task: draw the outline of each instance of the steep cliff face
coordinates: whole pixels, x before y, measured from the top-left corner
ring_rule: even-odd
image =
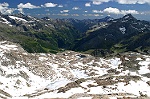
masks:
[[[137,53],[130,52],[122,54],[119,54],[115,56],[107,58],[101,58],[90,56],[92,55],[83,54],[71,51],[67,51],[62,53],[55,54],[35,53],[31,53],[33,54],[27,52],[18,44],[13,43],[8,41],[1,41],[0,44],[0,98],[4,99],[8,98],[29,98],[33,99],[42,98],[70,98],[74,99],[81,98],[100,98],[104,99],[108,98],[132,97],[136,99],[144,97],[146,98],[150,97],[150,66],[150,56]]]

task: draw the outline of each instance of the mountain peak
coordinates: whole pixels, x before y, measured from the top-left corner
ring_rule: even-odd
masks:
[[[124,16],[123,15],[123,19],[137,19],[131,15],[133,14],[128,14]]]

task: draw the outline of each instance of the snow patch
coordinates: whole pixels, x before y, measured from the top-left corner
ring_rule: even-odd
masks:
[[[79,99],[92,99],[94,97],[79,97],[81,98],[76,98]]]
[[[120,59],[121,58],[112,58],[114,59],[110,59],[110,62],[112,67],[110,67],[114,69],[118,68],[118,66],[122,63]]]
[[[10,24],[9,20],[8,22],[7,19],[3,18],[1,18],[4,22],[1,23]]]
[[[10,45],[6,44],[4,45],[0,45],[0,48],[4,50],[18,50],[18,49],[16,45]]]
[[[146,82],[140,81],[134,82],[136,81],[130,81],[128,85],[124,86],[126,85],[123,83],[118,83],[118,88],[117,86],[118,91],[117,92],[131,93],[135,95],[140,96],[141,93],[144,95],[150,96],[150,87],[147,83],[146,85]]]
[[[86,75],[84,70],[80,70],[74,69],[70,71],[72,72],[71,73],[75,76],[74,77],[79,79],[82,78],[87,78],[89,76],[87,75]]]
[[[80,93],[84,93],[84,90],[80,87],[76,88],[72,88],[66,92],[64,93],[57,93],[57,91],[52,92],[43,94],[37,97],[36,98],[36,99],[40,99],[53,98],[68,98],[74,94]]]
[[[126,28],[124,27],[120,27],[119,29],[122,33],[123,34],[127,33],[126,32]]]
[[[9,16],[11,19],[20,21],[27,22],[28,22],[28,21],[22,18],[17,17],[13,16]]]
[[[51,90],[53,90],[57,89],[61,87],[63,87],[67,84],[71,82],[72,81],[67,80],[69,79],[61,78],[63,79],[58,79],[58,80],[53,82],[49,84],[48,84],[47,88]]]
[[[139,65],[141,65],[140,70],[138,70],[139,74],[143,74],[150,73],[150,68],[149,70],[150,66],[149,68],[150,62],[150,58],[146,58],[146,60],[144,61],[139,62]]]

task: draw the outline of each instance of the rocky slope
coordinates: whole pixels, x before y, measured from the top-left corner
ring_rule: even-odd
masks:
[[[122,98],[126,99],[130,98],[135,99],[150,99],[150,56],[132,52],[129,52],[106,58],[93,57],[93,56],[87,54],[83,54],[71,51],[66,51],[62,53],[53,54],[39,53],[29,53],[24,50],[20,45],[7,41],[1,41],[0,44],[0,98],[5,99],[17,98],[22,99],[32,99],[55,98],[59,98],[64,99],[62,98],[73,99],[113,99]]]

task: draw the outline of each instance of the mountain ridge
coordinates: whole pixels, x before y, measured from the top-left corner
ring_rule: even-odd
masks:
[[[22,14],[10,15],[5,15],[1,14],[0,19],[0,24],[4,24],[0,26],[1,30],[1,38],[4,38],[20,44],[29,52],[51,52],[56,53],[64,49],[69,50],[81,51],[96,50],[107,49],[111,51],[109,52],[117,52],[118,49],[115,46],[119,45],[120,52],[128,51],[132,51],[145,52],[148,54],[149,50],[146,50],[149,48],[148,41],[149,43],[149,38],[147,38],[144,42],[148,45],[144,46],[141,50],[135,50],[139,47],[143,45],[141,45],[128,49],[126,49],[124,45],[121,44],[122,40],[128,40],[137,35],[140,37],[139,33],[140,34],[144,33],[142,34],[149,36],[150,28],[150,22],[138,20],[135,18],[130,14],[126,15],[121,18],[115,19],[112,18],[107,16],[107,17],[100,19],[87,19],[83,20],[73,19],[52,19],[48,17],[41,18],[36,18],[31,16],[27,16]],[[128,45],[132,45],[128,41]]]
[[[147,37],[150,37],[150,23],[145,21],[141,21],[136,19],[130,14],[118,19],[115,19],[109,22],[104,28],[100,28],[94,31],[90,31],[87,35],[78,41],[75,47],[75,49],[80,50],[100,49],[110,49],[116,44],[122,41],[122,39],[126,38],[127,39],[136,35],[137,34],[144,34],[145,31],[147,33]],[[132,49],[126,50],[123,51],[135,51],[135,48]],[[148,42],[150,38],[147,38],[147,41],[144,42]],[[130,44],[130,42],[129,42],[125,44]],[[141,44],[140,46],[142,46]],[[147,47],[149,47],[148,45]]]

